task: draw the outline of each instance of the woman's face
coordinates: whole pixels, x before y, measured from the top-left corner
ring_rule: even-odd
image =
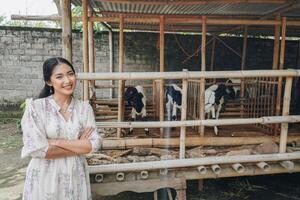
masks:
[[[66,64],[62,63],[62,64],[57,65],[54,69],[50,78],[50,80],[48,83],[48,85],[52,86],[54,89],[55,94],[70,95],[72,95],[74,91],[76,84],[76,78],[75,74],[70,66]]]

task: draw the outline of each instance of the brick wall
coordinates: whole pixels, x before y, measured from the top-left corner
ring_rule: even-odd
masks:
[[[44,60],[52,56],[61,56],[61,30],[53,29],[19,28],[5,27],[0,27],[0,102],[17,102],[29,97],[36,97],[43,86],[42,75],[42,64]],[[159,47],[156,46],[160,35],[153,33],[141,33],[131,32],[124,35],[125,57],[125,71],[159,71]],[[199,70],[201,61],[200,52],[190,56],[200,47],[201,37],[198,35],[175,35],[166,35],[165,42],[165,67],[166,71],[180,71],[184,68],[192,71]],[[249,39],[248,44],[246,69],[270,69],[272,65],[273,47],[273,40],[263,39]],[[220,42],[216,42],[215,62],[215,70],[236,70],[240,68],[240,57],[229,50]],[[95,34],[95,59],[97,72],[109,72],[109,58],[108,35],[106,32],[101,34]],[[299,64],[299,42],[295,41],[287,41],[286,48],[285,66],[288,68],[296,68]],[[81,71],[82,65],[82,33],[78,32],[73,32],[73,63],[76,71]],[[242,46],[242,38],[227,38],[223,40],[237,52],[241,52]],[[118,71],[118,33],[114,33],[114,71]],[[208,69],[210,65],[211,43],[207,45],[207,63]],[[109,90],[98,91],[98,96],[109,96]],[[78,84],[76,95],[79,94],[80,86]]]

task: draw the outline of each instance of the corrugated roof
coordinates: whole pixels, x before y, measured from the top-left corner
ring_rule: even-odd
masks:
[[[191,16],[200,16],[202,15],[218,17],[227,17],[241,19],[241,17],[259,19],[263,17],[272,15],[273,16],[278,12],[283,16],[295,19],[300,19],[300,0],[247,0],[232,1],[228,0],[153,0],[89,0],[89,3],[94,10],[98,12],[101,16],[108,17],[118,16],[119,13],[128,14],[134,14],[139,17],[147,15],[170,15],[174,16],[178,15]],[[139,30],[151,30],[155,31],[160,30],[158,26],[154,24],[140,23],[127,23],[124,28]],[[200,26],[199,25],[185,24],[179,24],[181,25],[165,26],[166,31],[178,30],[185,31],[199,30]],[[81,5],[81,0],[72,0],[73,5]],[[110,23],[112,28],[118,28],[118,23]],[[215,29],[212,26],[211,29]],[[262,32],[266,34],[266,31]]]

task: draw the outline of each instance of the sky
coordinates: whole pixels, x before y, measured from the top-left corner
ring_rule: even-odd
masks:
[[[57,10],[55,4],[52,0],[0,0],[3,1],[0,7],[0,15],[2,16],[6,16],[7,19],[10,19],[10,15],[14,14],[27,15],[46,15],[57,14]]]

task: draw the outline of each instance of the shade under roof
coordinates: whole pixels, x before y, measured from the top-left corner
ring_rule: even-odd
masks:
[[[248,18],[255,19],[261,19],[262,17],[272,19],[277,15],[285,16],[292,20],[300,20],[300,0],[88,0],[89,5],[97,12],[99,16],[108,17],[118,17],[121,13],[128,16],[141,17],[164,15],[169,16],[176,16],[193,17],[205,15],[208,17],[238,19]],[[201,26],[196,24],[182,24],[166,25],[165,29],[166,31],[185,32],[201,32]],[[142,23],[125,23],[125,29],[137,30],[158,31],[160,27],[156,24]],[[261,26],[259,27],[250,27],[250,34],[267,35],[274,35],[274,27],[266,26]],[[213,33],[219,30],[231,30],[231,33],[237,33],[241,31],[237,28],[235,32],[234,30],[237,26],[208,26],[208,31]],[[300,27],[287,28],[287,36],[300,36]],[[72,3],[77,6],[81,6],[81,0],[72,0]],[[108,23],[114,29],[118,29],[119,23]]]

